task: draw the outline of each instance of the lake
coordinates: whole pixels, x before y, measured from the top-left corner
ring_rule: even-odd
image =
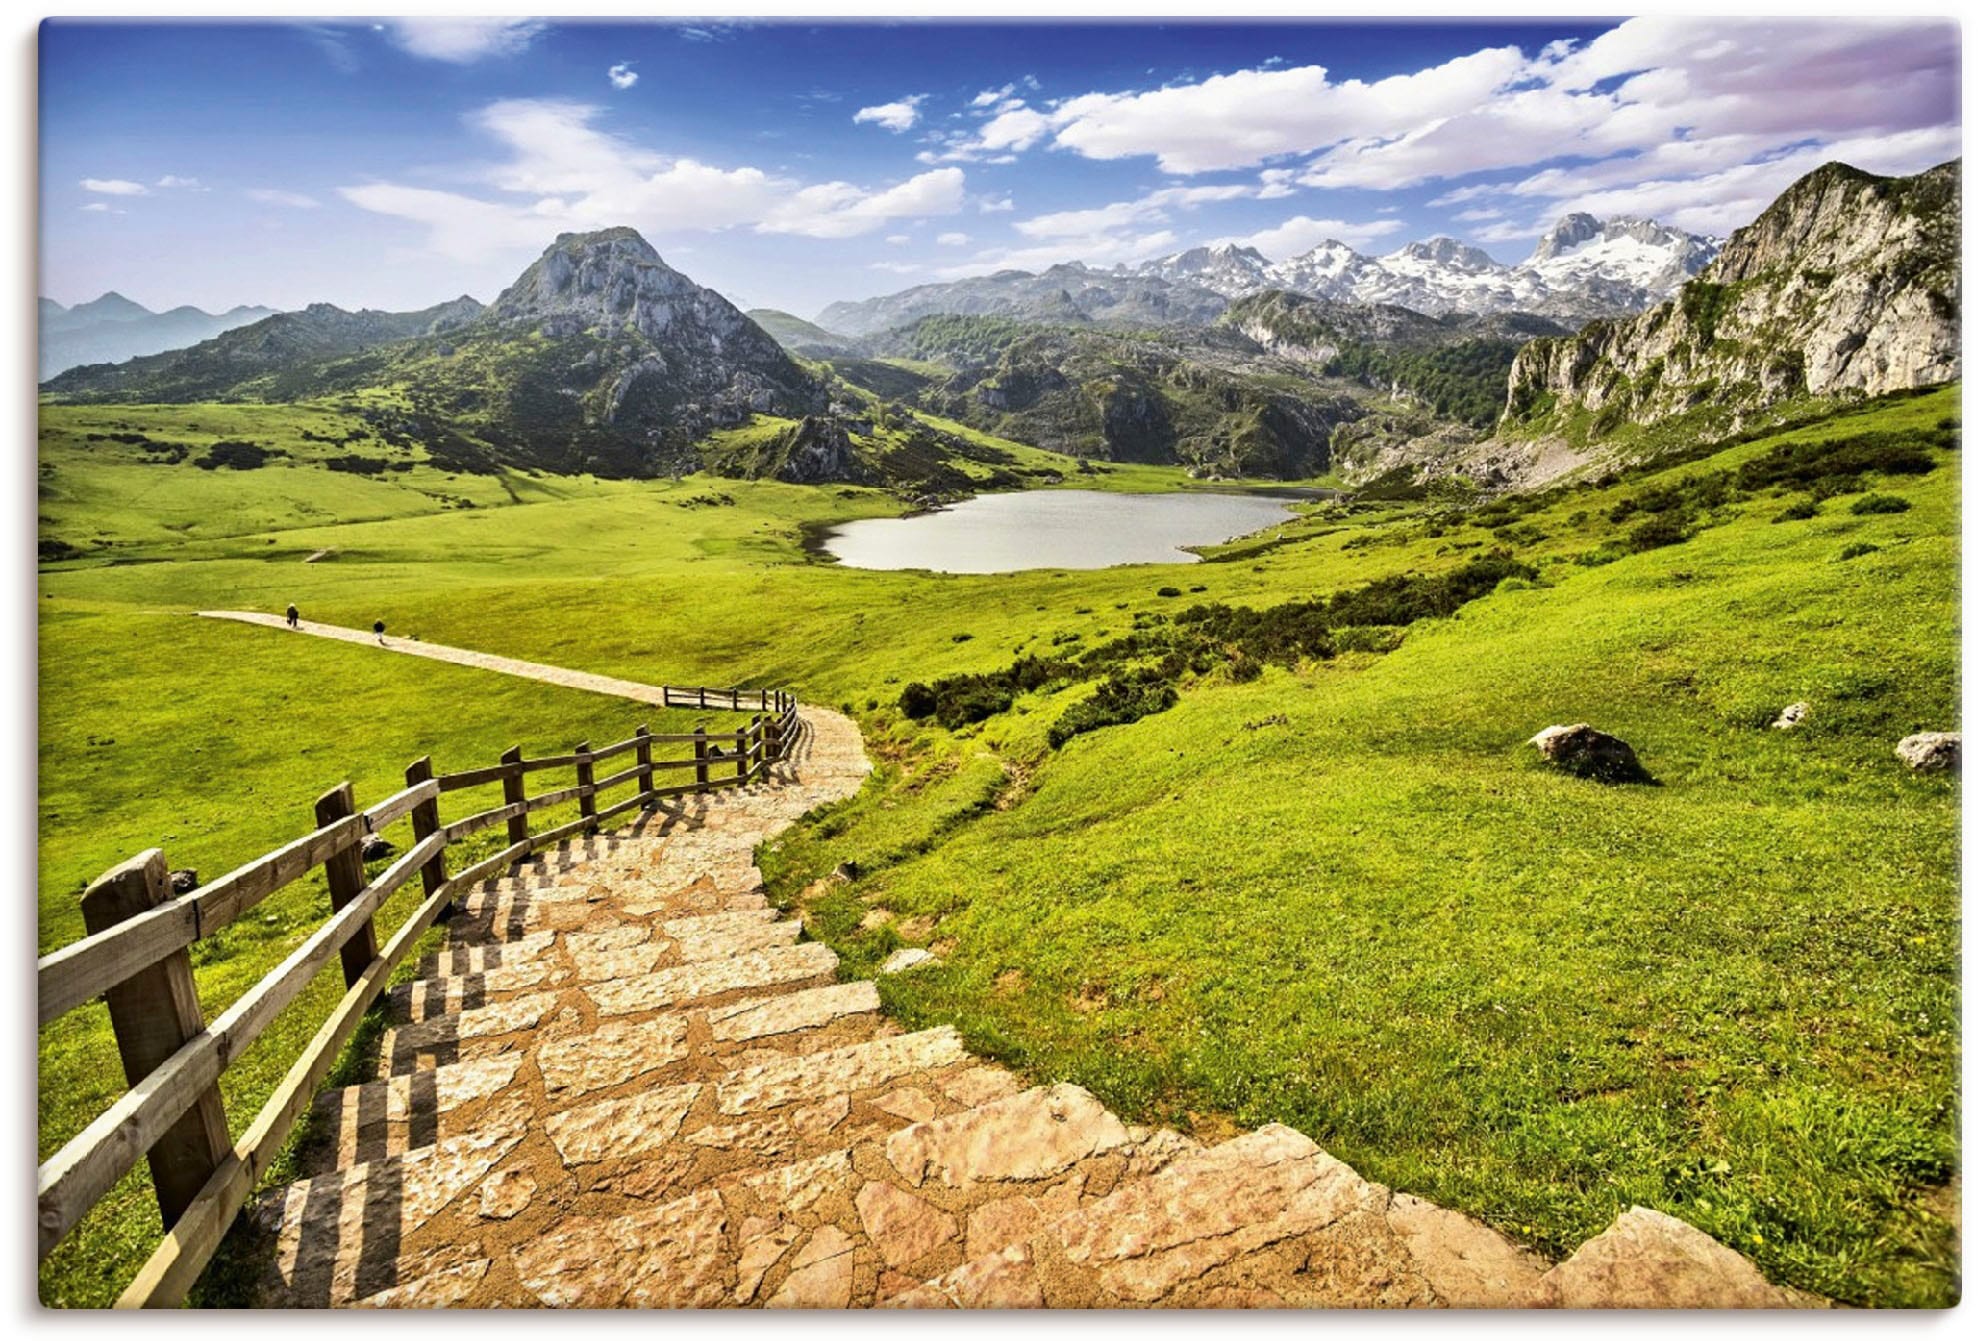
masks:
[[[1183,564],[1199,560],[1182,547],[1216,544],[1284,522],[1295,515],[1281,498],[1215,493],[1126,494],[1079,490],[1039,490],[982,495],[948,507],[908,517],[858,520],[826,531],[821,547],[846,566],[869,569],[922,569],[955,573],[988,573],[1038,569],[1093,569],[1140,563]]]

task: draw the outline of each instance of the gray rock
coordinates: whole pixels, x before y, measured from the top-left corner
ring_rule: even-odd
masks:
[[[1935,772],[1961,769],[1961,732],[1923,732],[1906,737],[1895,746],[1896,756],[1913,770],[1919,772]]]
[[[1803,722],[1810,710],[1810,705],[1804,701],[1793,703],[1784,708],[1772,723],[1772,728],[1778,730],[1792,730]]]
[[[395,844],[380,834],[371,834],[365,839],[361,851],[362,859],[366,861],[380,860],[394,855],[397,851]]]
[[[1549,763],[1573,775],[1607,783],[1651,781],[1650,777],[1627,742],[1597,730],[1587,723],[1547,727],[1529,741]]]
[[[197,871],[189,868],[171,871],[169,877],[174,897],[190,894],[198,888],[200,883]]]
[[[893,974],[908,971],[939,962],[935,955],[922,948],[909,947],[896,950],[882,965],[880,971],[886,974]]]

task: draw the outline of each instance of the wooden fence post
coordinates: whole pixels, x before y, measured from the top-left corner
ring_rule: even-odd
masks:
[[[707,732],[703,726],[696,726],[694,733],[695,776],[697,788],[705,790],[709,781]]]
[[[520,767],[522,760],[522,749],[518,744],[502,754],[499,762],[507,769],[502,780],[504,806],[526,801],[525,775]],[[526,842],[529,836],[528,816],[524,813],[509,817],[507,821],[507,838],[510,846]]]
[[[366,884],[362,853],[364,837],[360,834],[344,847],[326,859],[324,866],[332,910],[340,910],[363,892]],[[378,955],[375,928],[371,919],[367,919],[340,952],[347,987],[355,984]],[[319,828],[356,813],[352,785],[347,781],[327,792],[315,802],[314,815]]]
[[[763,718],[764,732],[764,747],[763,756],[765,763],[781,759],[780,718],[772,715]]]
[[[415,842],[422,842],[439,830],[439,802],[435,799],[414,807],[410,815]],[[445,855],[442,849],[420,870],[424,892],[429,896],[436,892],[446,881]],[[405,771],[405,780],[408,786],[414,786],[432,779],[434,775],[430,755],[414,761]],[[450,908],[441,914],[443,918],[451,912]]]
[[[639,794],[646,799],[645,807],[650,808],[652,804],[651,795],[655,788],[652,770],[652,746],[647,738],[651,734],[646,724],[641,724],[635,729],[634,736],[639,742],[635,748],[635,758],[639,767],[646,770],[639,778],[638,787]]]
[[[127,1082],[134,1087],[205,1027],[187,950],[182,948],[136,973],[104,994]],[[169,1231],[233,1148],[217,1083],[202,1094],[147,1152],[164,1227]],[[82,896],[81,907],[87,932],[97,934],[169,900],[173,893],[163,851],[152,849],[101,876]]]
[[[698,687],[699,706],[702,710],[706,709],[706,687]]]
[[[742,736],[737,764],[737,778],[746,780],[752,771],[754,755],[761,739],[761,718],[759,714],[752,718],[749,728]]]
[[[578,787],[587,789],[594,787],[594,766],[590,754],[590,742],[586,740],[578,744],[573,751],[578,758],[575,768]],[[584,791],[579,798],[580,817],[590,821],[584,827],[585,834],[594,834],[597,830],[596,818],[597,806],[594,791]]]

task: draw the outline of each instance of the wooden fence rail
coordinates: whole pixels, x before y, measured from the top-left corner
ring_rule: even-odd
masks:
[[[748,727],[731,733],[654,735],[641,725],[630,738],[596,749],[582,742],[567,754],[525,760],[518,745],[493,766],[435,775],[429,758],[407,768],[405,789],[360,812],[347,781],[315,802],[315,830],[179,899],[172,897],[165,854],[154,848],[100,876],[81,898],[87,936],[38,960],[38,1021],[43,1026],[93,999],[105,998],[129,1089],[37,1169],[38,1248],[43,1259],[141,1158],[149,1164],[165,1230],[162,1242],[118,1301],[118,1307],[167,1306],[181,1302],[367,1010],[420,937],[462,892],[569,835],[589,831],[636,807],[654,808],[664,798],[749,785],[788,755],[798,730],[797,701],[784,691],[665,687],[665,706],[752,713]],[[190,947],[320,866],[325,869],[331,915],[283,961],[210,1023],[203,1019],[192,976]],[[237,1143],[230,1140],[218,1084],[221,1074],[304,990],[333,956],[341,961],[347,991]],[[507,844],[498,852],[448,876],[447,847],[496,824],[506,824]],[[380,948],[373,922],[386,901],[416,875],[425,898]],[[414,841],[376,876],[366,876],[363,852],[372,836],[408,820]],[[442,825],[438,815],[441,794],[498,784],[502,803]],[[554,769],[572,769],[575,784],[528,796],[528,775]],[[532,833],[530,814],[577,801],[578,819]],[[694,769],[692,782],[660,787],[655,778],[670,769]],[[636,762],[600,778],[595,765],[629,753]],[[691,745],[684,758],[653,758],[656,747]],[[602,806],[601,796],[630,784],[633,794]]]

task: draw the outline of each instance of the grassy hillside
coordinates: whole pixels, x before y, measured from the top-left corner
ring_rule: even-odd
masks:
[[[299,491],[336,523],[286,513],[265,533],[197,524],[172,548],[153,535],[136,564],[73,559],[42,571],[41,943],[68,939],[79,884],[137,848],[161,840],[176,863],[220,870],[294,829],[314,795],[347,774],[373,796],[417,753],[454,767],[519,740],[534,749],[619,736],[639,717],[623,705],[344,646],[189,620],[193,608],[302,606],[306,614],[633,678],[781,683],[857,714],[881,769],[865,793],[762,854],[775,888],[860,972],[900,943],[933,944],[946,963],[882,985],[905,1019],[949,1022],[1039,1080],[1074,1079],[1130,1113],[1215,1131],[1271,1119],[1290,1122],[1374,1177],[1468,1210],[1551,1252],[1564,1251],[1634,1201],[1681,1214],[1755,1257],[1774,1278],[1862,1303],[1946,1303],[1957,1291],[1952,1235],[1931,1200],[1957,1164],[1957,782],[1908,775],[1889,752],[1901,734],[1957,724],[1957,480],[1954,389],[1896,401],[1650,474],[1503,504],[1315,504],[1272,539],[1234,541],[1197,566],[971,576],[853,570],[806,561],[805,528],[900,507],[872,491],[708,478],[590,486],[524,506],[352,512]],[[1180,624],[1187,606],[1276,607],[1453,571],[1498,550],[1530,570],[1440,618],[1330,630],[1327,656],[1247,667],[1215,648],[1173,671],[1174,706],[1050,746],[1050,729],[1096,690],[1095,677],[1053,680],[957,731],[898,710],[908,684],[1006,671],[1019,656],[1063,660]],[[144,1191],[133,1186],[42,1273],[50,1301],[103,1301],[137,1263]],[[69,1136],[103,1096],[104,1031],[86,1016],[42,1036],[42,1152]],[[1631,740],[1660,785],[1609,789],[1545,772],[1523,741],[1545,724],[1590,720]],[[293,944],[321,906],[299,903],[201,978],[210,1013]],[[109,532],[122,515],[111,479],[89,509]],[[1801,698],[1813,711],[1791,735],[1764,724]],[[242,1121],[275,1059],[228,1098]],[[1900,500],[1908,510],[1854,510],[1864,496]],[[813,885],[848,860],[856,882]],[[1138,467],[1133,487],[1180,474]],[[127,406],[134,431],[170,436]],[[290,479],[343,485],[310,467]]]

